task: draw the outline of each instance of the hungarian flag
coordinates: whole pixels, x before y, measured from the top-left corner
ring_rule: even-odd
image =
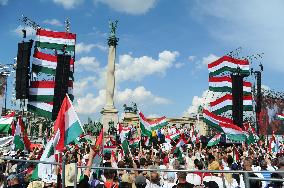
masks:
[[[37,50],[36,50],[33,56],[32,71],[36,73],[44,73],[50,75],[54,75],[54,77],[56,73],[57,61],[57,56],[55,55],[48,54],[41,52]],[[70,63],[70,68],[72,71],[72,69],[74,65],[74,59],[71,58]]]
[[[174,141],[180,138],[180,133],[178,132],[173,134],[168,135],[165,137],[165,141],[171,143],[169,142]]]
[[[55,132],[59,131],[60,132],[60,136],[59,141],[56,147],[56,150],[61,151],[63,151],[65,146],[66,146],[72,142],[84,132],[81,123],[69,98],[67,94],[66,95],[62,103],[61,107],[54,125],[54,130]]]
[[[140,144],[140,137],[137,137],[131,140],[130,141],[129,146],[133,148],[139,148]]]
[[[277,117],[278,119],[284,121],[284,114],[278,114]]]
[[[220,142],[221,136],[220,132],[219,134],[215,135],[208,143],[207,146],[212,146],[216,145]]]
[[[40,161],[55,162],[56,162],[55,153],[55,146],[57,145],[59,138],[60,134],[59,131],[57,131],[54,137],[49,140],[45,146],[44,152],[43,153],[40,159]],[[55,167],[49,164],[45,164],[39,163],[33,171],[31,179],[34,180],[42,179],[45,176],[56,176],[55,169]]]
[[[62,50],[64,47],[65,46],[66,47],[66,51],[75,51],[76,34],[63,32],[59,32],[46,30],[42,29],[38,29],[36,33],[37,38],[36,39],[35,45],[40,48],[54,49],[58,50]]]
[[[130,131],[130,128],[128,127],[123,127],[122,124],[119,123],[119,134],[122,147],[125,154],[128,154],[129,152],[129,144],[127,139],[129,135]]]
[[[241,74],[249,75],[249,70],[250,72],[249,66],[249,62],[248,60],[244,60],[238,59],[228,56],[224,56],[213,62],[208,64],[209,76],[210,77],[216,76],[221,74],[225,72],[233,73],[237,73],[239,69]]]
[[[237,141],[246,141],[246,140],[248,136],[247,132],[242,130],[241,128],[234,124],[233,124],[232,120],[227,118],[216,115],[213,113],[209,112],[209,111],[204,109],[203,112],[204,122],[208,125],[217,130],[226,134],[226,135],[230,140]]]
[[[13,140],[15,150],[27,150],[29,151],[31,143],[25,131],[25,128],[24,123],[21,116],[19,116],[17,124],[15,128],[15,132],[13,136],[14,136],[14,142]]]
[[[15,113],[14,111],[9,114],[5,116],[0,119],[0,133],[8,133],[11,129],[11,124],[12,124]]]
[[[43,102],[47,103],[51,103],[53,102],[55,86],[55,81],[32,81],[30,82],[29,95],[29,100],[32,101]],[[73,87],[73,81],[70,81],[69,79],[68,86],[68,92],[69,94],[72,93]]]
[[[140,112],[139,111],[139,115],[140,127],[142,135],[151,137],[152,133],[152,131],[160,129],[166,126],[168,123],[165,116],[155,119],[157,120],[151,121],[144,116],[145,115]]]
[[[227,94],[219,98],[212,102],[210,102],[210,107],[211,107],[210,111],[215,114],[221,114],[228,111],[231,111],[233,107],[233,98],[232,94]],[[246,111],[252,111],[252,96],[251,94],[249,95],[244,95],[243,98],[243,110]]]
[[[209,90],[215,92],[227,92],[231,93],[232,91],[232,78],[229,76],[219,76],[217,77],[209,77]],[[250,95],[251,93],[251,86],[252,86],[251,82],[243,81],[243,95]]]

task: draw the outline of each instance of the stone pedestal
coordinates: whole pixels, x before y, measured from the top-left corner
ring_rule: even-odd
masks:
[[[133,124],[131,125],[138,125],[139,122],[139,118],[137,113],[131,112],[125,112],[125,113],[123,121],[125,125],[129,124],[129,125]]]
[[[118,122],[118,110],[114,108],[109,109],[105,108],[103,108],[101,112],[102,116],[101,123],[103,124],[104,134],[105,135],[107,134],[109,127],[109,122],[113,121],[114,122],[114,126],[116,126]]]

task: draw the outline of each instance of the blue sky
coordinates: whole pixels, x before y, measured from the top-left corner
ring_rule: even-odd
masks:
[[[283,13],[284,2],[280,0],[267,1],[263,0],[238,1],[230,0],[190,0],[171,1],[167,0],[39,0],[35,1],[23,0],[0,0],[0,63],[11,63],[17,52],[17,44],[21,39],[20,30],[23,26],[19,19],[22,13],[35,21],[44,28],[60,31],[64,30],[64,21],[68,16],[71,21],[71,31],[77,34],[77,40],[75,86],[75,105],[81,118],[84,122],[88,116],[99,120],[101,110],[105,102],[105,73],[107,62],[107,52],[108,19],[119,20],[117,34],[120,39],[117,48],[117,78],[115,95],[115,105],[121,113],[124,102],[129,105],[132,101],[137,102],[138,106],[146,115],[155,116],[165,115],[169,117],[180,117],[195,110],[199,103],[205,102],[201,97],[208,88],[208,76],[207,63],[237,48],[242,47],[240,57],[264,52],[264,58],[260,61],[264,64],[263,84],[278,91],[284,91],[284,64],[281,59],[284,49],[284,30]],[[25,27],[28,31],[29,38],[33,38],[35,33],[32,29]],[[256,68],[260,60],[252,60],[252,66]]]

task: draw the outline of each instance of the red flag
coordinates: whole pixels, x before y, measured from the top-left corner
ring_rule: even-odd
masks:
[[[98,137],[95,144],[92,148],[94,151],[100,150],[101,146],[102,146],[103,138],[103,129],[102,129],[99,136]]]
[[[15,129],[16,129],[15,125],[15,121],[12,121],[11,128],[12,131],[11,132],[13,137],[15,134]]]
[[[23,134],[23,139],[25,146],[25,147],[29,152],[31,143],[30,141],[27,134],[26,134],[25,130],[25,126],[21,116],[19,116],[18,122],[20,126],[22,134]]]

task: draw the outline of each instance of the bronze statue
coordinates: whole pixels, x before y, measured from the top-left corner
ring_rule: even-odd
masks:
[[[124,109],[124,112],[130,112],[137,113],[138,112],[137,105],[137,104],[132,102],[132,108],[131,106],[127,106],[126,104],[123,105]]]
[[[111,46],[116,46],[119,39],[116,37],[116,33],[117,25],[118,21],[116,19],[114,22],[110,21],[109,22],[110,33],[108,39],[108,45]]]

